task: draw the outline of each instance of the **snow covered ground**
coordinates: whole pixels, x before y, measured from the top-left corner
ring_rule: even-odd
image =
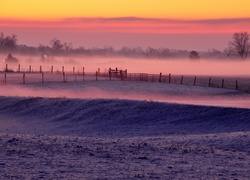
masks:
[[[187,104],[234,107],[243,108],[250,108],[250,94],[243,91],[231,90],[230,89],[214,88],[173,84],[154,82],[148,82],[126,81],[114,80],[110,81],[106,78],[96,81],[94,76],[90,77],[86,76],[84,81],[75,82],[73,81],[65,83],[61,82],[42,83],[39,81],[34,81],[33,83],[23,84],[19,82],[16,84],[12,84],[0,85],[0,96],[15,96],[38,97],[53,97],[82,98],[87,99],[85,98],[99,99],[97,98],[120,99],[141,100]]]
[[[220,133],[216,134],[175,136],[173,135],[146,137],[118,138],[104,138],[61,136],[31,135],[15,134],[1,134],[0,144],[1,148],[0,155],[1,159],[0,166],[0,170],[1,179],[141,179],[234,179],[249,179],[250,154],[249,149],[250,136],[249,132],[237,132],[233,133]]]
[[[249,179],[250,159],[250,94],[240,91],[224,89],[150,82],[111,81],[105,80],[100,81],[90,80],[83,82],[52,83],[7,84],[0,87],[0,179],[140,179]]]

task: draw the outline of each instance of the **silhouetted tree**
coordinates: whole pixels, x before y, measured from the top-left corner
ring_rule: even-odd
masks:
[[[229,48],[225,51],[229,54],[227,55],[234,54],[240,56],[241,59],[243,59],[247,58],[247,56],[250,50],[250,45],[249,36],[248,32],[237,32],[239,33],[234,33],[232,38],[233,40],[229,42]]]
[[[61,41],[55,38],[53,38],[50,42],[51,45],[53,50],[57,52],[59,51],[63,51],[62,50],[64,46],[61,42]]]
[[[226,58],[225,54],[226,54],[225,50],[224,52],[213,48],[214,49],[209,49],[207,53],[204,53],[204,56],[207,58],[218,58],[218,59],[222,58]]]
[[[72,50],[72,43],[71,42],[69,43],[64,43],[64,48],[66,52],[68,52]]]
[[[2,32],[1,31],[0,38],[0,49],[3,50],[10,50],[14,49],[17,45],[17,35],[13,34],[10,36],[6,36],[6,38]]]
[[[150,57],[155,57],[153,58],[158,57],[160,56],[160,54],[159,49],[155,49],[151,47],[148,47],[145,51],[147,55],[148,59]]]
[[[38,49],[38,50],[40,53],[45,54],[49,52],[51,48],[48,46],[42,45],[44,44],[39,44]]]
[[[192,59],[199,59],[200,58],[199,53],[195,51],[191,51],[189,55],[189,58]]]

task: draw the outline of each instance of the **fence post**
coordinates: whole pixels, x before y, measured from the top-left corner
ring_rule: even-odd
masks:
[[[44,73],[42,73],[42,83],[44,83]]]
[[[96,70],[96,81],[99,79],[97,78],[98,76],[98,72]]]
[[[116,77],[118,74],[118,70],[116,66]]]
[[[109,80],[111,80],[111,68],[109,68]]]
[[[125,78],[127,78],[127,69],[125,69]]]
[[[98,74],[100,74],[100,68],[98,68]]]
[[[25,73],[23,73],[23,84],[25,84]]]
[[[236,91],[238,88],[238,81],[236,79]]]
[[[224,79],[222,79],[222,88],[224,88]]]
[[[51,73],[53,73],[53,66],[51,66]]]
[[[62,73],[64,73],[64,66],[62,66]]]
[[[18,71],[20,74],[20,63],[18,66]]]
[[[183,76],[182,74],[181,80],[181,84],[183,84]]]
[[[75,74],[75,67],[73,67],[73,74]]]
[[[5,72],[6,71],[7,73],[8,69],[8,64],[6,64]]]
[[[211,84],[211,78],[209,78],[209,83],[208,85],[210,88]]]
[[[4,79],[4,84],[6,84],[7,80],[7,74],[5,72]]]
[[[159,82],[162,82],[162,73],[160,73],[159,80]]]
[[[196,85],[196,75],[194,79],[194,84],[192,85]]]
[[[83,69],[83,82],[84,80],[84,74],[85,76],[84,70],[84,66]]]
[[[29,67],[29,71],[31,74],[31,64]]]
[[[169,72],[169,83],[171,83],[171,74]]]

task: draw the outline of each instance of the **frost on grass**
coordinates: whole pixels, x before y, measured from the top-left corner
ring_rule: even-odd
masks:
[[[250,137],[250,133],[226,133],[224,134],[194,135],[182,136],[139,137],[127,138],[95,138],[64,136],[3,134],[0,135],[0,170],[0,176],[7,179],[12,178],[17,179],[44,178],[48,179],[52,178],[79,179],[83,178],[90,179],[120,179],[143,178],[147,179],[158,178],[162,179],[183,178],[191,178],[214,179],[218,178],[233,179],[231,178],[246,179],[249,172],[250,153],[249,148]]]
[[[138,178],[151,179],[243,179],[249,178],[250,156],[250,110],[242,108],[202,106],[177,104],[150,101],[143,98],[136,100],[136,91],[133,86],[126,86],[122,93],[127,92],[135,96],[129,100],[114,98],[117,94],[103,98],[98,98],[98,93],[93,99],[74,96],[70,98],[40,97],[34,96],[30,97],[4,96],[0,97],[0,179],[134,179]],[[241,93],[229,90],[211,89],[205,93],[202,88],[194,89],[184,86],[177,91],[174,86],[159,85],[157,89],[148,88],[143,82],[146,95],[151,94],[161,94],[181,97],[186,90],[195,94],[208,94],[214,97],[221,96],[229,98],[242,97]],[[32,84],[25,87],[37,88],[37,92],[44,88],[45,92],[57,84],[45,84],[45,87]],[[81,92],[81,88],[84,89],[86,84],[76,87],[72,94]],[[111,86],[102,86],[106,91],[113,91]],[[62,85],[68,91],[72,84]],[[95,82],[87,82],[91,86],[95,86]]]

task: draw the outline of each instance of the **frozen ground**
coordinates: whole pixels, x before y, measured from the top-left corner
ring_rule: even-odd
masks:
[[[250,159],[250,125],[249,94],[239,91],[214,88],[157,83],[114,81],[86,81],[86,82],[30,84],[20,85],[0,85],[0,179],[137,179],[223,179],[249,179]]]
[[[0,158],[1,156],[0,169],[1,179],[138,179],[231,179],[249,179],[250,154],[249,149],[250,136],[249,132],[239,132],[235,133],[209,134],[204,135],[166,136],[153,137],[111,138],[98,138],[63,136],[30,135],[8,134],[1,134],[0,145],[1,145]]]

